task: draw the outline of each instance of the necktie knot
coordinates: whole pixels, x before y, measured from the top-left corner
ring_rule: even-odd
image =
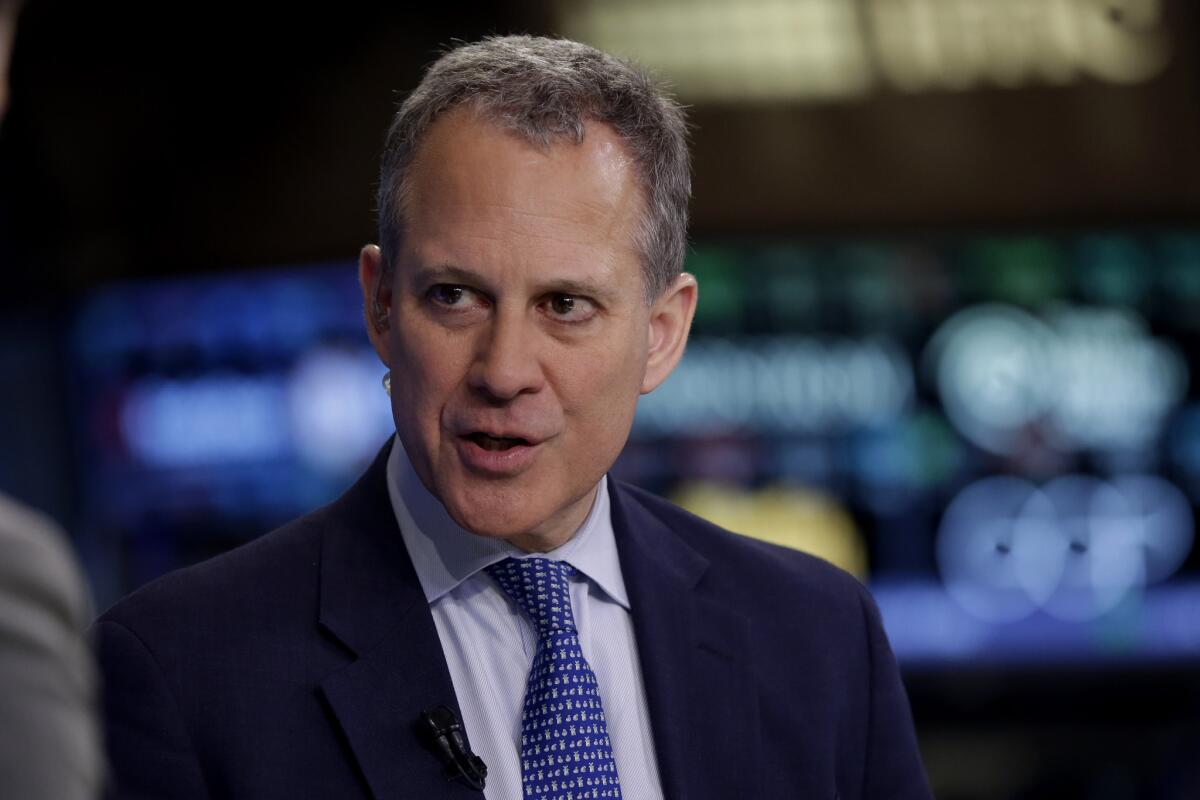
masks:
[[[525,559],[509,558],[488,567],[486,571],[494,578],[500,587],[524,612],[536,627],[539,638],[557,632],[568,632],[576,630],[571,607],[569,578],[576,570],[566,562],[537,557]]]

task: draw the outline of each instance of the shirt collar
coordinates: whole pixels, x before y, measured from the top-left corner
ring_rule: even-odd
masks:
[[[417,476],[397,435],[387,463],[389,496],[401,534],[428,602],[433,603],[479,571],[508,557],[528,557],[532,555],[503,540],[474,535],[455,523],[439,500],[428,491]],[[607,480],[601,477],[591,510],[576,533],[560,547],[539,556],[566,561],[598,586],[613,600],[629,611],[630,606],[619,562],[611,519]]]

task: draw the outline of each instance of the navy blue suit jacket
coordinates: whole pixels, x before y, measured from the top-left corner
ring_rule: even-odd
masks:
[[[386,487],[385,450],[364,476],[337,501],[223,556],[167,576],[130,595],[96,621],[92,635],[104,676],[106,725],[116,798],[373,798],[383,800],[481,797],[466,786],[446,781],[441,763],[416,734],[419,712],[439,704],[458,706],[433,619],[396,526]],[[907,700],[874,603],[856,580],[818,559],[728,533],[652,495],[614,481],[610,486],[614,532],[631,603],[656,752],[664,790],[670,800],[729,800],[737,798],[928,798],[929,792],[918,754]]]

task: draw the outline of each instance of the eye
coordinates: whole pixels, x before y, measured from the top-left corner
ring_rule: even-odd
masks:
[[[468,290],[461,286],[448,284],[438,284],[429,289],[428,296],[436,303],[445,306],[452,306],[459,305]]]
[[[549,315],[554,319],[558,321],[573,323],[583,322],[595,315],[597,309],[593,302],[585,298],[565,293],[555,293],[548,296],[545,306]]]
[[[468,323],[479,318],[479,314],[486,313],[490,303],[489,297],[477,290],[460,284],[437,283],[424,291],[424,303],[429,312],[447,324]]]

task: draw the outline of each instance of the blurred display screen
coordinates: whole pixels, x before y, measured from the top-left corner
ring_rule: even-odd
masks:
[[[1200,234],[1154,233],[811,242],[743,240],[696,245],[687,266],[700,279],[700,303],[688,355],[664,385],[641,401],[631,440],[613,472],[734,530],[816,553],[871,583],[899,658],[909,664],[957,662],[1010,664],[1200,659],[1200,559],[1194,546],[1194,521],[1200,498],[1200,394],[1191,375],[1200,365]],[[334,497],[353,480],[393,430],[380,365],[365,338],[355,268],[347,264],[107,288],[82,304],[73,335],[84,503],[80,541],[103,602],[171,568],[226,549]]]
[[[566,35],[608,51],[628,56],[668,77],[685,101],[743,103],[770,100],[818,100],[862,96],[881,83],[904,91],[965,90],[984,85],[1015,87],[1035,83],[1063,86],[1083,77],[1126,85],[1150,79],[1163,70],[1171,54],[1161,0],[1127,0],[1104,3],[1093,0],[859,0],[742,0],[737,3],[698,0],[557,0],[557,14]]]

